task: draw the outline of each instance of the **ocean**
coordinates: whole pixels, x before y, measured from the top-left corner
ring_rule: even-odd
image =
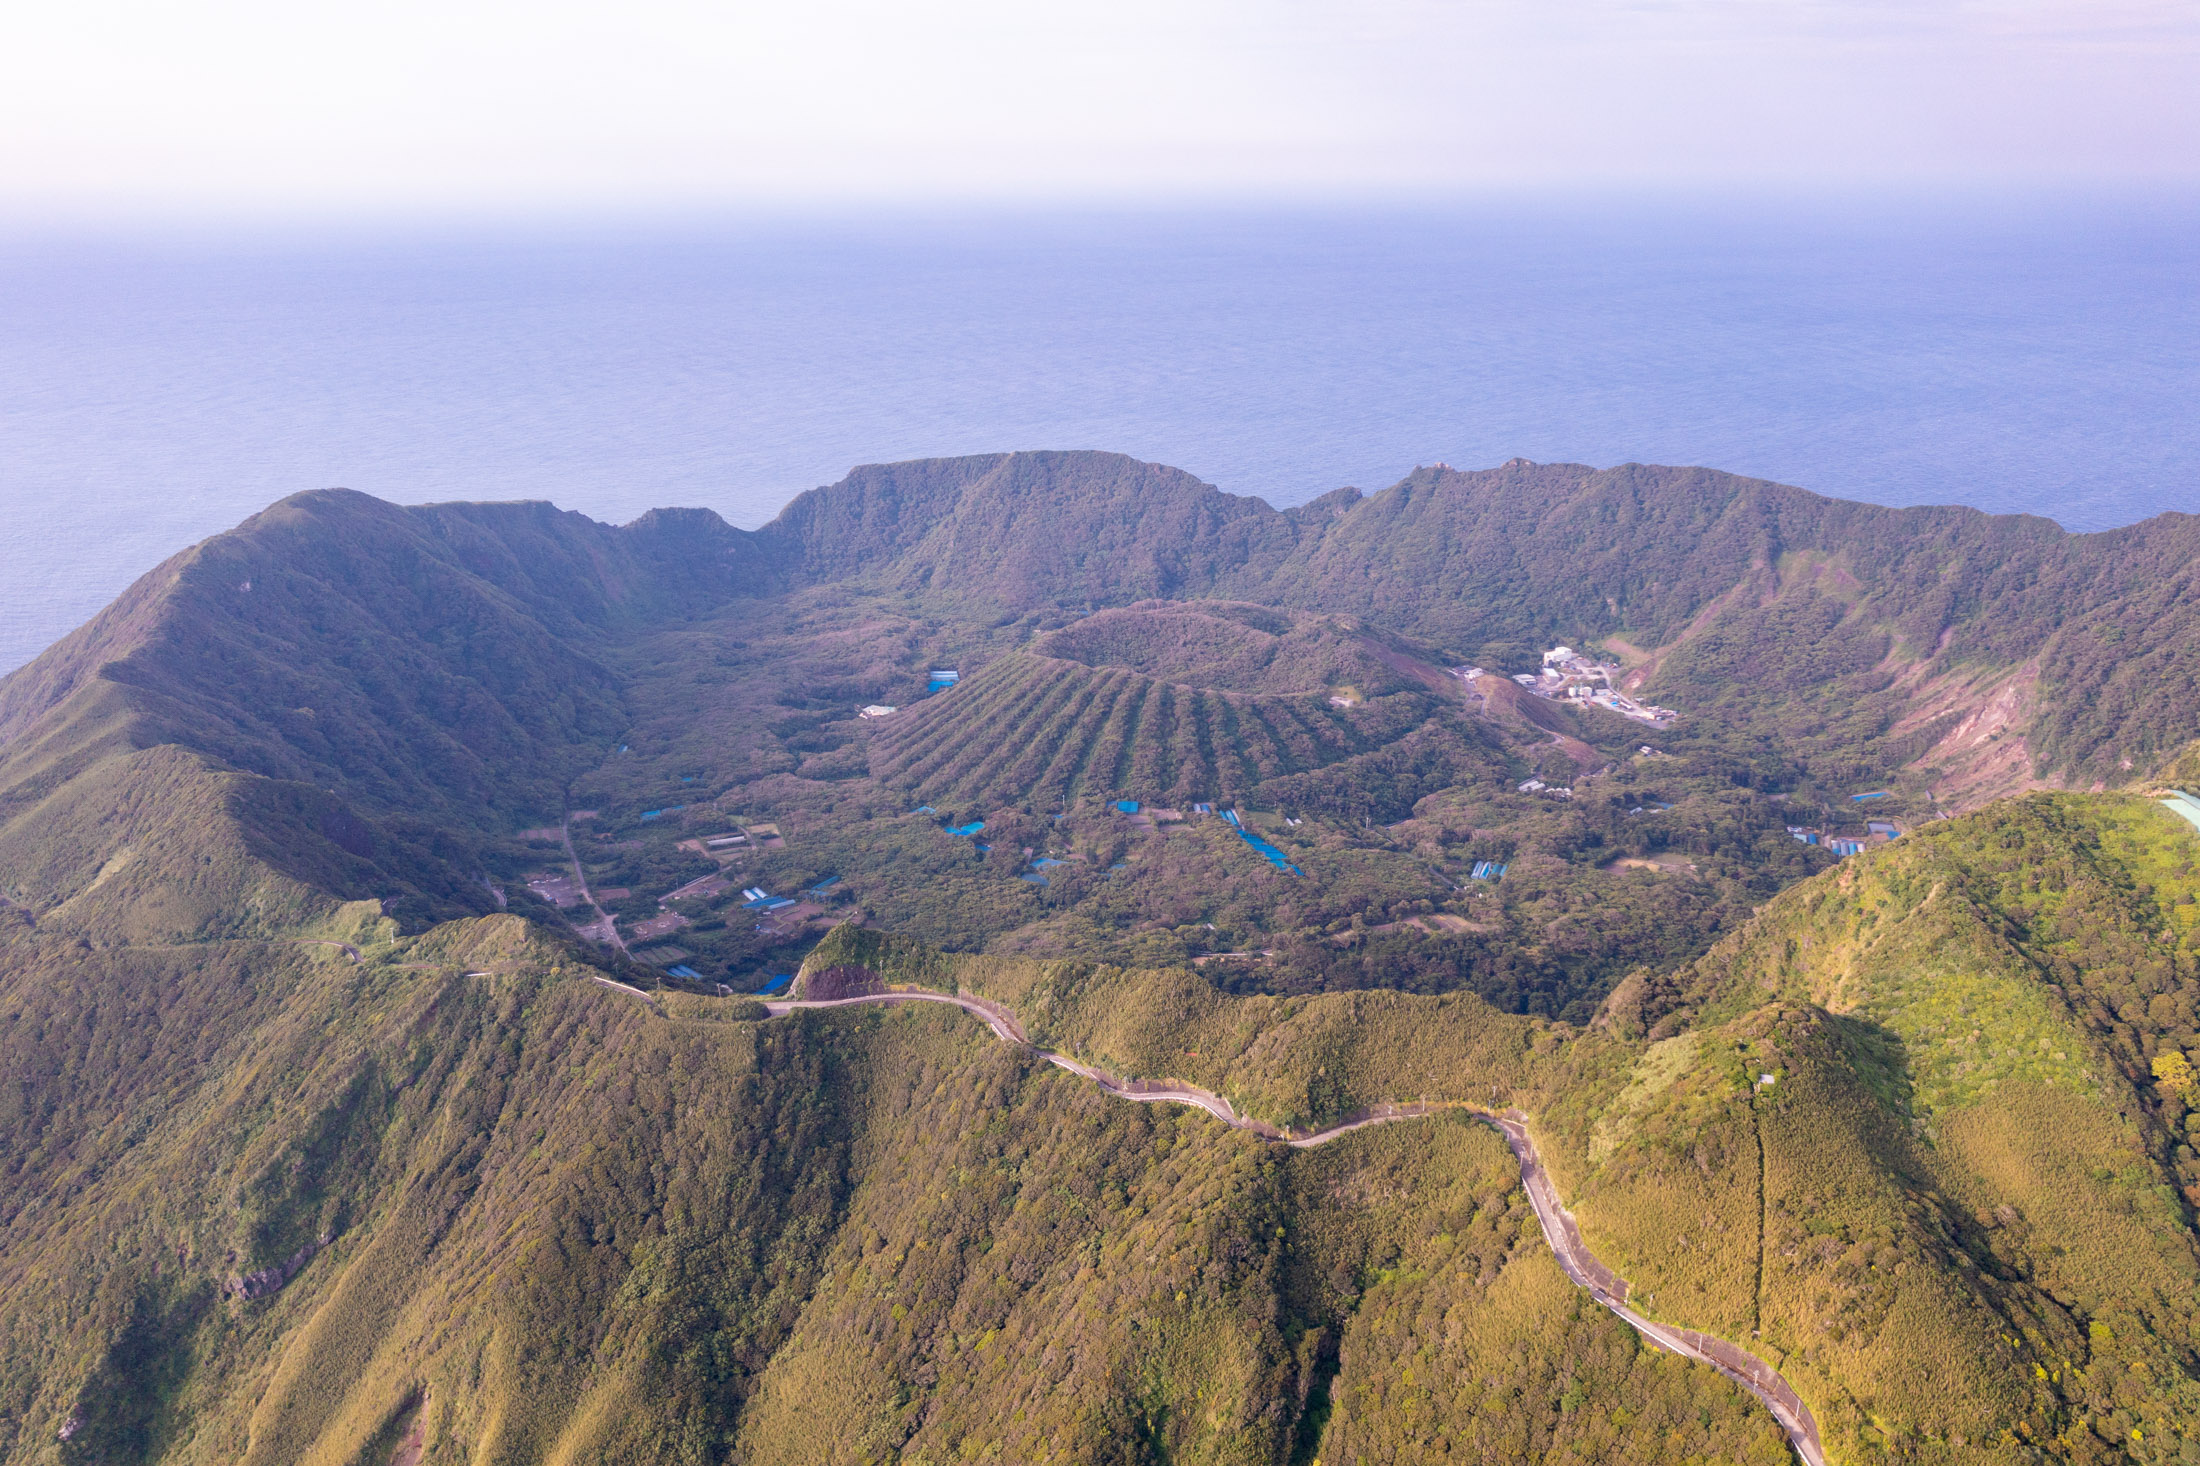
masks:
[[[1423,462],[1483,467],[1510,459],[1704,464],[1885,504],[1939,502],[2046,515],[2081,531],[2200,503],[2200,197],[2069,195],[1900,199],[1504,197],[1411,208],[853,214],[608,226],[60,232],[21,226],[0,241],[0,671],[25,662],[165,556],[298,489],[342,485],[398,501],[541,498],[617,522],[657,505],[705,505],[748,527],[856,463],[1021,448],[1107,448],[1183,467],[1227,490],[1289,505],[1346,483],[1377,490]]]

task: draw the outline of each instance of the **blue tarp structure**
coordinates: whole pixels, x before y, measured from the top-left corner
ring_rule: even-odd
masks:
[[[1120,800],[1115,803],[1115,809],[1120,813],[1136,815],[1140,809],[1139,801],[1132,800]]]
[[[840,878],[836,876],[827,878],[808,889],[805,894],[816,896],[825,896],[835,887],[841,884]]]
[[[676,805],[643,812],[640,816],[641,821],[651,821],[668,814],[678,812],[685,809],[685,805]]]
[[[1246,829],[1236,812],[1232,810],[1225,815],[1241,838],[1280,870],[1295,876],[1303,876],[1303,871],[1290,861],[1286,855],[1277,847]]]
[[[1473,868],[1471,878],[1494,881],[1500,879],[1507,869],[1507,863],[1491,861],[1480,861]]]
[[[986,828],[985,823],[981,819],[961,826],[947,827],[944,832],[952,837],[961,838],[973,836]]]
[[[1853,802],[1859,802],[1893,797],[1892,791],[1871,791],[1850,796]]]
[[[777,994],[789,985],[793,978],[793,974],[779,974],[771,976],[766,986],[753,996],[765,997]]]
[[[666,968],[667,974],[691,980],[700,980],[702,975],[686,964],[680,964]]]

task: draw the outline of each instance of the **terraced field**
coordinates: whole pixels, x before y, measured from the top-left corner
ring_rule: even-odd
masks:
[[[873,733],[871,774],[927,800],[1051,809],[1081,800],[1132,798],[1165,803],[1211,801],[1315,808],[1331,796],[1358,812],[1410,802],[1437,771],[1450,779],[1491,756],[1490,744],[1470,729],[1463,707],[1396,669],[1398,658],[1351,618],[1304,617],[1227,602],[1146,602],[1089,616],[988,667]]]
[[[1119,667],[1095,667],[1029,652],[1004,657],[947,695],[930,700],[872,735],[871,773],[929,800],[1049,808],[1081,799],[1130,797],[1160,802],[1253,799],[1259,787],[1281,778],[1321,770],[1397,744],[1422,729],[1439,712],[1435,698],[1420,692],[1395,693],[1347,709],[1331,705],[1323,694],[1252,695],[1193,688]]]

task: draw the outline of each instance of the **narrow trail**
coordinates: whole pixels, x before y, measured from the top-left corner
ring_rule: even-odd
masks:
[[[332,939],[297,938],[299,944],[312,945],[332,946],[340,948],[354,964],[363,964],[363,955],[358,947],[348,943]]]
[[[1656,1346],[1710,1366],[1748,1390],[1772,1412],[1805,1466],[1828,1466],[1819,1429],[1808,1407],[1772,1365],[1732,1343],[1697,1331],[1653,1322],[1627,1306],[1628,1283],[1595,1257],[1587,1246],[1572,1214],[1564,1207],[1527,1131],[1528,1115],[1516,1109],[1497,1111],[1466,1103],[1417,1102],[1379,1105],[1316,1132],[1294,1133],[1236,1113],[1226,1099],[1200,1088],[1171,1081],[1125,1080],[1077,1060],[1032,1044],[1010,1009],[996,1002],[960,995],[920,991],[903,991],[838,999],[771,1001],[764,1005],[774,1018],[803,1009],[930,1002],[955,1006],[980,1018],[998,1039],[1015,1044],[1121,1098],[1139,1102],[1179,1103],[1199,1108],[1230,1125],[1295,1148],[1312,1148],[1371,1125],[1429,1115],[1444,1110],[1465,1110],[1500,1131],[1516,1158],[1523,1186],[1549,1246],[1567,1277]]]

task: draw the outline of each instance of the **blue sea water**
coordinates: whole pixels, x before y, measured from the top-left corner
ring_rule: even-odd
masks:
[[[1107,447],[1184,467],[1228,490],[1288,505],[1345,483],[1378,489],[1422,462],[1481,467],[1508,459],[1701,463],[1882,503],[1958,502],[2099,529],[2200,501],[2200,198],[2075,195],[2028,198],[1829,200],[1496,199],[1411,210],[845,216],[614,229],[63,236],[18,229],[0,247],[0,670],[25,661],[163,557],[294,490],[340,484],[397,500],[538,497],[619,522],[659,504],[704,504],[749,527],[858,462],[1029,447]]]

